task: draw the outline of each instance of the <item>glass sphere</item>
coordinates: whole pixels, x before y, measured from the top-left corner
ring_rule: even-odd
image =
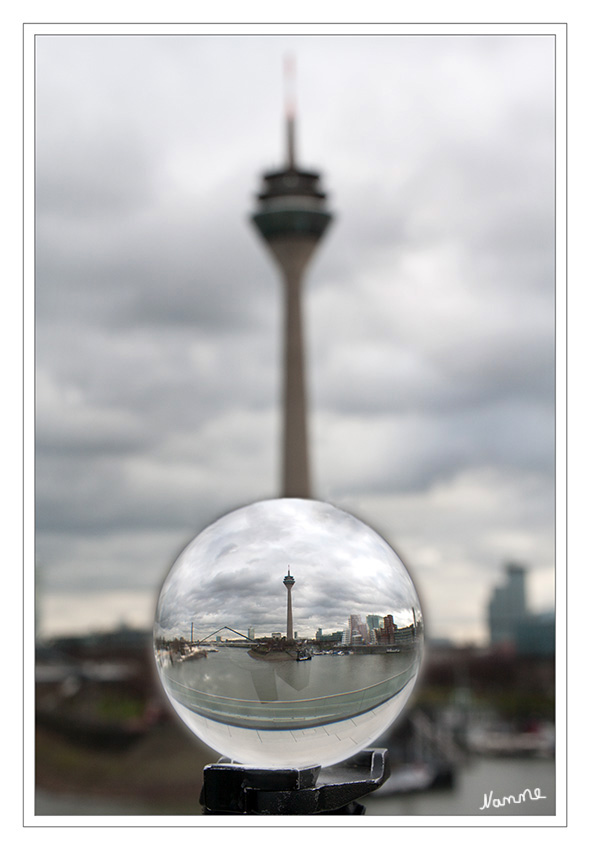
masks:
[[[404,565],[394,551],[376,532],[354,517],[326,503],[297,499],[279,499],[255,503],[226,515],[201,532],[178,557],[165,580],[159,597],[154,628],[154,649],[159,676],[173,708],[192,731],[210,747],[234,761],[262,767],[300,767],[338,763],[366,747],[390,726],[409,698],[419,671],[423,645],[423,620],[417,593]]]

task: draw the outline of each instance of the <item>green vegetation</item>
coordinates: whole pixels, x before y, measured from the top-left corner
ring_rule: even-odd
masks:
[[[145,699],[128,696],[120,696],[113,694],[104,694],[99,699],[96,706],[97,716],[101,719],[106,721],[117,722],[141,717],[145,710]]]

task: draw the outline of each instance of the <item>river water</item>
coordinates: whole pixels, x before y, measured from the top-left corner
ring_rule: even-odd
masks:
[[[199,657],[160,666],[163,683],[170,694],[188,709],[236,726],[269,729],[310,727],[322,722],[332,722],[360,714],[390,699],[403,690],[417,676],[417,650],[393,653],[316,655],[309,661],[298,662],[285,651],[262,657],[243,648],[224,648]]]
[[[454,788],[404,794],[380,796],[378,791],[362,800],[367,810],[365,815],[419,816],[543,816],[555,814],[556,794],[555,762],[551,759],[533,758],[482,758],[469,761],[458,770]],[[522,803],[509,802],[502,807],[496,807],[492,804],[486,808],[482,808],[493,792],[492,799],[502,800],[512,794],[516,799],[528,788],[534,797],[536,787],[544,799],[530,799],[527,793]]]
[[[408,699],[418,672],[419,644],[405,651],[313,656],[312,660],[298,662],[284,651],[262,657],[243,648],[229,647],[194,658],[175,661],[165,656],[159,660],[161,678],[173,707],[193,732],[211,748],[239,762],[272,768],[286,766],[301,767],[316,763],[330,765],[344,760],[366,746],[389,727]]]

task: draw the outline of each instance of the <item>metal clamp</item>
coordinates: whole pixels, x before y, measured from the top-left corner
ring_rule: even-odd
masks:
[[[260,815],[364,814],[365,808],[354,801],[381,786],[390,775],[387,749],[367,749],[339,764],[324,768],[317,766],[299,769],[295,768],[276,769],[237,764],[225,760],[205,766],[203,787],[200,800],[204,814],[229,815],[241,814]]]

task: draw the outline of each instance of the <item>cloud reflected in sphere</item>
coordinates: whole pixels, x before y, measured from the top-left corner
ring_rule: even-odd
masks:
[[[352,516],[328,504],[310,500],[280,499],[256,503],[232,512],[207,528],[187,546],[170,570],[159,596],[154,628],[154,648],[159,675],[172,706],[191,730],[209,746],[235,761],[267,767],[299,767],[339,763],[375,740],[397,717],[414,687],[423,652],[423,620],[419,600],[410,576],[398,556],[376,532]]]

